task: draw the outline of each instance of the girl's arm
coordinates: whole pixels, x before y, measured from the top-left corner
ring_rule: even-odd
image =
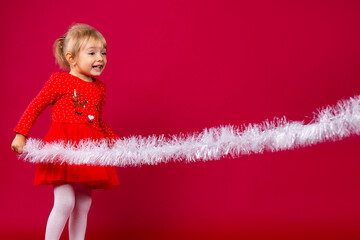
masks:
[[[100,121],[100,127],[101,127],[103,132],[108,139],[114,142],[115,141],[119,139],[119,137],[115,133],[101,118]],[[106,86],[104,83],[103,88],[103,95],[102,100],[100,104],[101,104],[101,117],[102,115],[103,109],[105,105],[106,99]]]
[[[14,130],[15,133],[23,135],[25,137],[27,137],[29,133],[31,128],[40,114],[42,113],[49,104],[54,104],[60,96],[59,92],[60,87],[59,78],[59,73],[53,73],[50,78],[45,84],[43,88],[33,100],[26,109],[17,125]],[[14,140],[15,142],[16,136]]]
[[[107,138],[112,141],[115,141],[119,139],[119,138],[111,128],[101,119],[100,122],[100,127],[102,128],[104,135],[105,133],[106,138]]]

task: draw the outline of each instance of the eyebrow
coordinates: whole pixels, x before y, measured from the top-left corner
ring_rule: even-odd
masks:
[[[86,49],[84,50],[98,49],[99,47],[98,47],[93,46],[89,47]],[[102,47],[99,49],[106,50],[106,48]]]

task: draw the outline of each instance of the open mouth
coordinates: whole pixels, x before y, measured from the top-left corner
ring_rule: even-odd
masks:
[[[98,65],[96,66],[92,66],[92,68],[97,70],[101,70],[103,66],[102,65]]]

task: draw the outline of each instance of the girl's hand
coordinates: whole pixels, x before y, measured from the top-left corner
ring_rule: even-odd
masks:
[[[22,153],[23,147],[25,146],[26,142],[26,137],[24,135],[17,133],[11,145],[11,149],[16,152],[18,153]]]

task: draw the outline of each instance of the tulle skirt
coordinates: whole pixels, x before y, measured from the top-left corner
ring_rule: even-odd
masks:
[[[83,165],[71,165],[59,160],[59,163],[54,164],[50,163],[39,163],[37,166],[34,183],[36,185],[58,184],[67,183],[81,183],[95,189],[99,188],[104,189],[109,189],[119,184],[115,168],[111,167]],[[75,146],[81,141],[88,140],[94,141],[98,140],[100,141],[105,139],[104,133],[88,124],[78,123],[79,124],[69,123],[53,123],[44,139],[44,144],[58,142],[69,142]]]

